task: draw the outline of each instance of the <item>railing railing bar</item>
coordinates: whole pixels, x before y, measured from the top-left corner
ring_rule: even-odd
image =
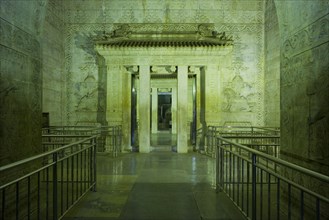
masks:
[[[279,144],[264,144],[250,143],[243,143],[243,145],[250,147],[254,147],[252,146],[258,147],[263,146],[267,148],[268,150],[268,148],[273,146],[274,147],[278,147],[281,145]]]
[[[329,203],[329,199],[308,189],[300,185],[299,185],[292,181],[282,176],[275,172],[270,170],[263,166],[258,164],[257,167],[263,170],[268,173],[269,173],[273,176],[279,179],[281,179],[281,181],[286,182],[286,183],[291,185],[298,189],[303,191],[308,194],[314,197],[317,197],[323,201],[327,203]]]
[[[238,157],[237,158],[237,203],[239,206],[240,196],[240,183],[239,185],[240,181],[240,159],[242,158]]]
[[[74,201],[74,156],[73,154],[71,158],[70,156],[71,162],[71,205],[73,205]]]
[[[15,200],[16,204],[16,220],[20,219],[19,218],[19,182],[16,182],[16,202]]]
[[[37,173],[37,183],[38,181],[37,186],[37,219],[41,220],[39,219],[41,219],[41,212],[40,201],[41,199],[40,192],[41,194],[40,189],[40,179],[41,181],[40,175],[41,171]]]
[[[260,170],[260,182],[261,180],[260,187],[260,219],[262,219],[263,215],[263,170]]]
[[[328,182],[329,182],[329,176],[324,175],[311,170],[305,168],[288,162],[283,160],[264,153],[258,151],[244,146],[228,140],[221,137],[217,137],[217,138],[230,144],[236,145],[235,146],[247,151],[247,152],[254,153],[259,156],[264,157],[269,160],[271,161],[285,166],[296,170],[323,181]]]
[[[247,163],[246,162],[247,170],[247,190],[246,195],[247,193],[247,199],[246,197],[247,201],[247,216],[249,216],[249,205],[250,207],[249,202],[249,192],[250,176],[250,162],[246,161]]]
[[[4,219],[5,213],[5,209],[6,203],[4,202],[6,202],[5,198],[6,198],[5,194],[6,196],[6,191],[4,188],[2,191],[2,206],[1,213],[2,219]]]
[[[301,218],[299,219],[303,220],[304,218],[304,191],[301,191],[301,195],[300,206],[300,216]]]
[[[225,132],[223,136],[223,133],[218,133],[218,135],[219,135],[223,138],[229,139],[227,138],[234,139],[240,138],[243,139],[280,139],[280,136],[278,135],[268,135],[264,136],[252,135],[240,135],[242,134],[236,135],[227,135],[226,137],[225,133],[226,134]]]
[[[93,165],[94,171],[93,169],[94,177],[94,181],[93,181],[95,184],[93,190],[95,193],[96,189],[97,177],[97,173],[96,164],[97,166],[96,159],[96,150],[95,139],[93,139],[91,140],[93,147],[94,145],[93,152]]]
[[[251,162],[252,170],[252,219],[255,220],[257,219],[256,204],[257,199],[256,194],[256,189],[257,191],[256,184],[256,159],[257,159],[255,154],[252,154],[252,164]]]
[[[292,207],[291,200],[291,184],[288,183],[288,220],[291,220],[291,205]]]
[[[232,168],[231,166],[227,166],[229,167],[229,183],[233,182],[232,181]],[[232,188],[232,185],[230,184],[228,184],[229,190],[229,196],[232,197],[232,190],[233,192]],[[227,163],[231,165],[232,163],[232,157],[230,153],[229,151],[229,163]]]
[[[53,168],[52,185],[53,191],[53,202],[52,200],[53,206],[53,219],[56,220],[58,219],[58,203],[57,205],[58,197],[58,183],[57,168],[58,160],[57,162],[58,155],[56,151],[53,155],[53,159],[54,163]]]
[[[45,169],[46,175],[46,219],[48,219],[49,203],[49,167],[47,167],[46,171]]]
[[[225,164],[225,168],[226,166],[225,171],[226,175],[225,178],[226,182],[228,179],[228,158],[227,154],[226,157],[225,157],[225,153],[224,156],[226,159]],[[228,187],[227,184],[225,185],[226,187],[225,191],[228,191]],[[228,153],[227,151],[226,153]]]
[[[83,153],[79,154],[80,156],[80,167],[79,165],[80,169],[80,195],[82,194],[83,188],[83,168],[82,170],[83,166],[83,162],[82,159],[83,161],[82,154]],[[82,149],[82,146],[81,147]]]
[[[0,172],[4,171],[6,170],[29,162],[38,159],[51,155],[56,152],[58,152],[60,151],[76,145],[87,141],[94,138],[98,136],[99,135],[94,135],[94,136],[81,140],[80,140],[76,142],[50,151],[33,156],[16,162],[0,167]]]
[[[233,181],[234,183],[235,177],[235,159],[234,154],[232,158],[233,162],[233,167],[232,171]],[[235,184],[232,185],[233,196],[233,200],[235,200],[235,188],[234,190]]]
[[[244,210],[244,184],[242,184],[242,210]],[[245,171],[244,166],[244,160],[242,160],[242,183],[244,183],[244,175],[245,177],[244,173],[244,169]]]
[[[216,193],[219,193],[217,192],[222,191],[222,189],[219,185],[219,184],[222,180],[220,178],[220,174],[222,174],[223,170],[222,171],[222,166],[220,166],[220,163],[222,160],[221,156],[220,151],[221,148],[219,147],[217,148],[216,149],[216,158],[217,158],[219,159],[215,160],[216,171],[220,171],[215,173],[216,185]]]
[[[38,169],[23,176],[10,182],[5,184],[1,186],[0,185],[0,190],[1,190],[11,185],[15,184],[15,183],[25,179],[29,177],[27,176],[33,175],[47,168],[52,166],[55,163],[52,163],[46,166],[44,166]]]
[[[90,135],[79,135],[73,134],[75,135],[65,134],[43,134],[42,137],[45,138],[57,137],[60,138],[73,138],[86,137],[90,137]]]
[[[92,189],[96,184],[97,183],[93,183],[89,188],[88,186],[88,190],[85,191],[80,197],[75,200],[72,204],[63,214],[63,215],[58,217],[59,220],[63,218],[73,207],[73,206],[79,202],[83,197],[87,192],[88,194],[88,191]]]
[[[79,186],[78,182],[79,176],[79,168],[78,170],[79,162],[79,158],[78,154],[75,155],[76,159],[76,165],[75,163],[76,167],[76,182],[75,180],[76,185],[76,189],[75,200],[78,199],[79,195]]]
[[[27,192],[27,201],[28,205],[27,210],[27,216],[28,220],[30,219],[30,215],[31,211],[30,213],[31,207],[31,185],[30,180],[31,182],[31,176],[29,176],[28,178],[28,182],[27,189],[28,187]]]
[[[84,180],[86,180],[87,176],[86,171],[87,173],[87,155],[86,157],[87,151],[85,151],[83,152],[84,156]],[[86,182],[88,181],[84,181],[84,191],[86,191],[86,186],[87,188]]]
[[[70,166],[69,162],[69,158],[67,158],[66,163],[66,168],[67,166],[66,173],[66,181],[67,179],[66,184],[66,209],[68,209],[69,201],[69,166]]]
[[[320,220],[320,201],[318,197],[316,200],[316,219],[319,220]]]
[[[237,153],[231,150],[225,149],[226,152],[230,152],[230,153],[243,159],[251,163],[252,161],[252,160],[246,157],[241,156],[241,154],[239,152]],[[222,146],[230,146],[232,145],[226,144],[222,144]]]
[[[84,151],[93,147],[95,146],[90,146],[90,145],[86,147],[85,147],[80,150],[72,152],[72,153],[67,156],[65,156],[59,159],[58,161],[62,161],[70,157],[78,154]]]
[[[270,220],[271,218],[271,175],[272,174],[268,173],[268,199],[267,204],[268,202],[268,208],[267,206],[268,210],[268,218],[266,219]]]
[[[277,203],[276,202],[277,207],[276,211],[277,213],[277,220],[280,220],[280,178],[278,178],[277,181],[278,181],[277,184],[277,199],[276,197]]]
[[[60,181],[61,189],[61,213],[60,211],[61,215],[63,212],[64,206],[63,208],[64,204],[64,194],[63,190],[64,182],[63,184],[64,174],[64,161],[60,161],[61,167],[61,183]]]

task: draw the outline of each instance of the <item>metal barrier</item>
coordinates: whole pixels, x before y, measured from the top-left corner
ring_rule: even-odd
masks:
[[[43,137],[43,145],[45,150],[53,149],[78,140],[87,136],[94,135],[98,135],[97,144],[97,152],[109,152],[115,157],[121,152],[122,140],[122,125],[115,125],[113,126],[52,126],[42,129]]]
[[[122,152],[121,145],[122,147],[122,127],[121,125],[117,125],[115,126],[102,126],[100,129],[100,133],[102,138],[103,137],[105,141],[104,146],[105,146],[105,150],[106,152],[110,152],[114,158],[115,157],[119,155],[117,154]]]
[[[280,130],[277,128],[262,127],[230,126],[208,126],[206,136],[206,153],[211,156],[215,156],[216,141],[216,137],[219,136],[232,140],[234,140],[238,143],[246,145],[252,148],[254,148],[272,155],[279,156],[280,138]]]
[[[329,177],[293,164],[234,142],[219,136],[216,139],[216,191],[223,190],[248,218],[255,220],[256,219],[329,219],[329,200],[328,195]],[[311,187],[305,183],[311,183]]]
[[[196,130],[196,137],[195,150],[204,151],[204,143],[203,134],[203,130],[204,129],[200,128]]]
[[[1,176],[5,176],[9,173],[16,172],[21,169],[28,167],[32,169],[28,173],[9,181],[0,186],[1,215],[1,219],[61,219],[70,208],[86,193],[90,190],[96,191],[96,145],[97,136],[88,136],[90,137],[78,141],[17,162],[1,167],[0,168]]]
[[[42,129],[42,134],[44,135],[48,134],[59,135],[95,135],[99,133],[99,130],[100,126],[94,126],[81,125],[77,126],[50,126]]]

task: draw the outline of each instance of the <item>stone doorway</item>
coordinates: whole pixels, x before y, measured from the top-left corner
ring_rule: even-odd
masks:
[[[216,33],[213,24],[179,24],[167,25],[161,24],[131,25],[120,25],[111,33],[106,33],[95,40],[97,52],[105,58],[108,72],[107,94],[112,97],[108,99],[106,118],[109,122],[114,121],[121,122],[125,136],[123,138],[125,147],[130,148],[131,144],[130,132],[132,124],[130,123],[131,111],[131,104],[130,100],[131,92],[130,82],[133,74],[137,76],[136,88],[139,94],[136,105],[136,115],[138,123],[138,144],[140,152],[147,153],[151,151],[151,137],[154,121],[158,129],[158,120],[153,120],[153,110],[150,97],[152,92],[151,78],[153,74],[162,74],[164,69],[166,74],[172,74],[176,79],[175,95],[172,95],[172,99],[176,99],[176,110],[171,106],[172,130],[177,131],[177,153],[187,153],[190,147],[190,135],[191,121],[194,120],[193,128],[206,127],[206,106],[214,106],[220,96],[217,84],[220,74],[224,74],[226,70],[230,69],[230,56],[232,49],[232,39],[224,33]],[[196,111],[194,115],[196,119],[189,118],[187,113],[190,112],[189,87],[189,77],[192,74],[196,75],[197,86],[204,89],[197,89],[196,99],[200,99],[195,107]],[[215,100],[206,104],[205,93]],[[209,86],[205,87],[207,79]],[[214,114],[208,116],[214,118]]]

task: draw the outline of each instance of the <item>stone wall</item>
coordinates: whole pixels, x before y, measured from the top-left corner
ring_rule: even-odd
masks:
[[[264,88],[264,125],[274,127],[280,127],[280,40],[278,19],[274,2],[274,0],[266,0],[265,21],[265,51]]]
[[[281,98],[280,109],[281,117],[280,121],[281,129],[281,140],[280,157],[290,162],[324,174],[329,175],[329,74],[329,58],[328,54],[329,48],[329,12],[329,1],[275,1],[279,23],[280,37],[280,76],[281,80],[280,87]],[[297,183],[313,190],[321,195],[328,197],[329,191],[326,183],[322,182],[310,177],[299,173],[282,170],[283,175]],[[321,209],[323,214],[323,218],[328,218],[329,214],[327,205],[322,204]],[[305,200],[306,207],[315,207],[311,200]],[[296,201],[300,200],[300,195],[296,195]]]
[[[97,87],[98,76],[97,65],[98,61],[94,49],[92,38],[104,32],[112,32],[116,23],[144,23],[147,27],[149,23],[158,24],[181,23],[213,23],[217,32],[224,32],[228,35],[232,35],[234,40],[233,58],[229,65],[225,65],[225,62],[216,64],[208,70],[207,83],[209,94],[207,102],[207,121],[211,124],[221,124],[225,121],[251,121],[253,125],[262,125],[264,121],[264,98],[263,94],[264,80],[264,0],[246,2],[242,0],[236,1],[202,0],[179,1],[173,0],[163,1],[155,0],[135,1],[129,0],[125,1],[117,0],[108,1],[92,0],[87,1],[75,0],[65,2],[67,22],[66,37],[66,65],[67,95],[66,118],[69,123],[74,124],[85,121],[96,122],[99,102]],[[93,82],[86,83],[85,80],[93,80]],[[113,97],[107,97],[109,103]],[[86,109],[80,106],[89,106]],[[109,83],[108,88],[112,88]]]
[[[4,165],[35,154],[41,150],[41,129],[42,75],[42,55],[39,37],[44,18],[45,1],[11,1],[1,1],[0,14],[0,70],[1,74],[0,85],[0,122],[1,126],[0,137],[1,142],[0,165]]]
[[[281,132],[281,154],[283,158],[303,166],[329,175],[329,138],[329,64],[328,60],[329,42],[328,38],[329,30],[329,5],[328,1],[322,1],[275,1],[276,5],[279,22],[281,49]]]
[[[42,32],[41,42],[43,62],[42,68],[43,84],[43,89],[42,112],[49,112],[50,125],[60,125],[65,124],[66,117],[64,117],[65,105],[65,81],[64,72],[65,68],[64,43],[64,8],[63,1],[53,0],[49,0],[47,5],[43,31]]]
[[[50,122],[53,124],[62,124],[62,92],[65,92],[63,80],[64,56],[64,48],[63,37],[64,31],[63,8],[62,1],[51,0],[19,1],[3,0],[0,4],[0,47],[1,61],[0,70],[1,74],[0,89],[0,94],[1,102],[0,107],[1,141],[0,166],[35,154],[41,152],[41,138],[42,112],[50,112]]]

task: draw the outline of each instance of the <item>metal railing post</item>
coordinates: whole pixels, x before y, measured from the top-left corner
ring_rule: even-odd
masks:
[[[256,214],[257,216],[256,209],[256,154],[254,153],[252,153],[252,220],[256,220]]]
[[[58,208],[57,199],[58,201],[57,192],[57,180],[58,182],[57,173],[57,168],[58,152],[54,152],[53,155],[53,163],[54,161],[53,168],[53,219],[56,220],[58,219]]]
[[[96,138],[93,138],[92,141],[93,147],[92,145],[93,153],[93,160],[94,172],[93,170],[94,174],[94,184],[93,191],[96,192],[96,186],[97,176],[96,167],[97,169],[96,164],[97,166],[96,161],[96,147],[97,141],[96,143]]]
[[[219,186],[219,176],[220,168],[220,164],[219,160],[220,162],[219,156],[220,158],[219,150],[220,148],[218,144],[217,143],[216,150],[216,193],[218,193],[220,191]]]
[[[89,161],[90,159],[89,164],[89,175],[90,181],[89,181],[90,186],[92,186],[94,182],[94,172],[93,168],[94,168],[93,160],[94,154],[92,144],[93,146],[93,139],[91,139],[90,142],[91,147],[90,150]],[[89,190],[94,191],[94,187]]]
[[[216,160],[216,192],[220,192],[223,191],[224,183],[224,149],[222,149],[222,142],[221,140],[217,140],[217,145],[216,149],[217,153]]]
[[[112,156],[116,157],[115,156],[115,149],[116,151],[115,146],[115,128],[113,125],[111,132],[111,134],[112,138],[111,136],[112,140]]]

